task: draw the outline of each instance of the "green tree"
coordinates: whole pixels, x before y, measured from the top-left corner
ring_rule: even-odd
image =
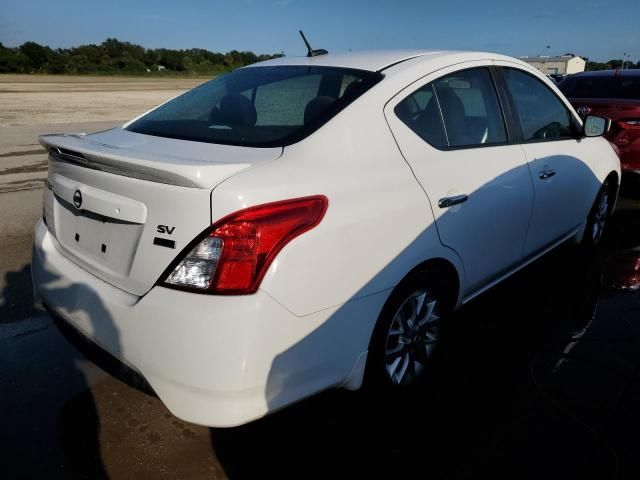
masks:
[[[91,44],[92,45],[84,45],[77,47],[73,50],[75,55],[84,55],[89,63],[94,65],[98,65],[103,55],[103,50],[99,46]]]
[[[622,68],[623,60],[619,60],[617,59],[615,60],[610,60],[606,63],[608,64],[610,69]]]
[[[50,49],[39,44],[34,42],[26,42],[19,47],[20,53],[27,57],[29,62],[29,67],[34,70],[38,70],[47,62]]]
[[[45,66],[47,73],[56,74],[68,73],[68,54],[64,51],[59,49],[54,51],[48,56],[48,60]]]
[[[130,74],[147,73],[147,69],[157,72],[157,66],[161,65],[172,72],[186,72],[190,75],[200,74],[213,75],[238,67],[280,56],[282,55],[257,55],[253,52],[233,50],[227,53],[213,52],[205,49],[197,48],[186,50],[160,49],[146,49],[142,46],[112,38],[108,38],[99,45],[90,44],[66,49],[52,49],[34,42],[27,42],[16,48],[8,48],[0,43],[0,74],[13,72],[24,73],[39,71],[55,74],[65,73],[70,74],[99,73],[113,74],[122,73]]]
[[[19,73],[23,72],[28,68],[29,60],[27,57],[20,53],[18,49],[7,48],[0,44],[0,73],[20,72]]]
[[[66,70],[65,73],[76,74],[82,74],[91,73],[93,65],[89,60],[87,56],[83,54],[69,56],[66,66]]]

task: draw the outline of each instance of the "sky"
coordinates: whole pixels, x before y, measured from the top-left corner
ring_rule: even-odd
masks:
[[[110,37],[152,48],[205,48],[213,51],[250,50],[256,53],[284,53],[288,55],[303,55],[306,51],[297,31],[302,28],[313,47],[334,51],[406,48],[484,50],[515,56],[546,55],[548,44],[550,55],[558,55],[571,52],[599,62],[621,57],[626,52],[636,61],[640,60],[640,0],[537,0],[528,2],[520,0],[403,0],[389,1],[367,0],[114,0],[0,0],[0,42],[7,46],[16,46],[30,40],[56,48],[62,48],[100,42]]]

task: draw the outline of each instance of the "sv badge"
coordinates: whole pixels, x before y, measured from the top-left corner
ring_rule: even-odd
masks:
[[[157,231],[158,233],[171,235],[175,229],[175,226],[171,227],[170,227],[166,225],[158,225],[157,227]]]

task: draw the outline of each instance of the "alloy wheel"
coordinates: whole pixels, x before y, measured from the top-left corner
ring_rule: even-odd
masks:
[[[395,385],[408,385],[414,382],[424,370],[430,361],[439,338],[440,322],[440,303],[430,290],[421,290],[413,293],[401,304],[392,321],[385,341],[384,357],[387,375],[391,383]]]
[[[596,209],[594,213],[592,224],[592,243],[596,245],[602,237],[609,212],[609,195],[607,190],[604,190],[601,195]]]

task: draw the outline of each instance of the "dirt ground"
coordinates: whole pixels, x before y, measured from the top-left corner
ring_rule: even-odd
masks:
[[[0,256],[0,290],[5,287],[6,272],[23,272],[30,261],[30,245],[34,226],[41,211],[41,191],[47,171],[47,155],[38,142],[40,134],[93,132],[116,127],[161,103],[207,80],[206,78],[159,78],[28,75],[6,75],[0,75],[0,242],[2,249]],[[0,307],[11,308],[15,315],[22,315],[30,311],[30,285],[26,276],[10,295],[0,295]]]
[[[128,120],[173,97],[207,80],[207,78],[155,78],[121,77],[56,76],[44,75],[6,75],[0,75],[0,127],[23,125],[36,125],[58,123],[72,123],[100,121]]]

